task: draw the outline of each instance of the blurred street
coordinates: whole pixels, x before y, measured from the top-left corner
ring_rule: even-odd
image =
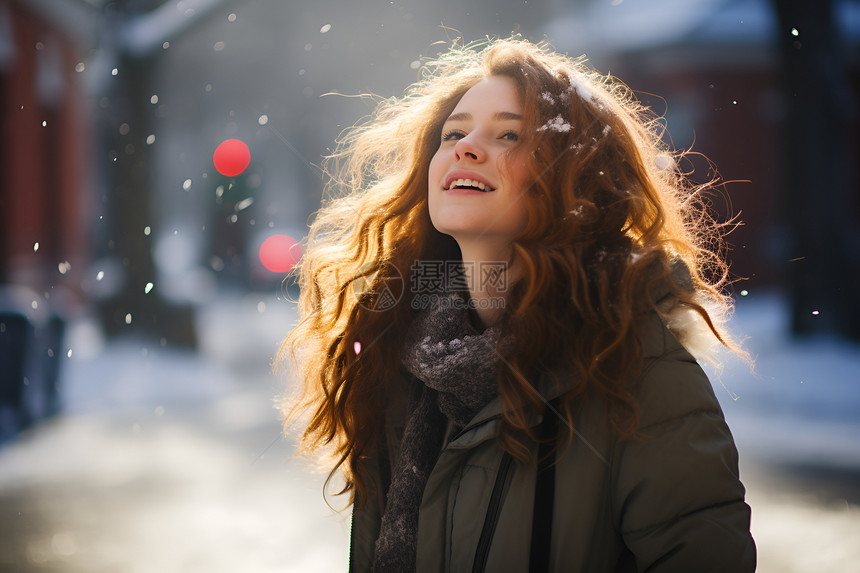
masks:
[[[335,514],[321,499],[323,477],[301,462],[288,460],[294,450],[292,444],[280,438],[280,424],[273,400],[285,383],[271,373],[270,363],[294,317],[291,304],[271,297],[224,298],[200,313],[199,325],[203,347],[199,355],[144,345],[128,340],[103,346],[92,326],[83,323],[72,328],[66,344],[74,353],[65,363],[61,381],[65,414],[32,430],[0,450],[0,569],[4,572],[233,572],[344,571],[348,551],[349,513]]]
[[[281,437],[274,399],[288,378],[272,375],[270,365],[280,341],[295,319],[293,304],[272,294],[222,296],[199,313],[202,352],[194,354],[123,340],[104,345],[93,326],[80,322],[71,328],[65,345],[74,352],[63,365],[61,381],[65,412],[0,448],[0,572],[122,573],[169,572],[198,573],[347,571],[349,511],[336,515],[321,499],[324,476],[300,461],[289,460],[294,445]],[[759,572],[860,572],[860,399],[860,348],[833,340],[787,341],[783,336],[784,304],[778,296],[749,297],[739,302],[735,329],[749,334],[748,347],[758,358],[758,378],[751,376],[742,363],[730,363],[714,385],[741,450],[742,475],[753,512],[752,530],[759,550]]]

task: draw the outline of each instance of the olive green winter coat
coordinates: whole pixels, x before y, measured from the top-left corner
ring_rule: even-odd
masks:
[[[575,420],[576,439],[568,450],[566,440],[561,440],[556,470],[549,570],[561,572],[682,572],[705,571],[741,573],[755,570],[756,550],[749,531],[750,509],[744,500],[745,490],[739,478],[737,449],[711,385],[701,367],[655,315],[643,328],[644,372],[637,391],[642,410],[641,431],[645,440],[616,441],[611,437],[603,405],[587,402]],[[495,439],[501,413],[500,401],[494,400],[481,410],[465,428],[446,445],[428,479],[419,511],[417,573],[472,571],[477,547],[503,453]],[[512,465],[485,567],[488,572],[528,572],[536,471],[536,462]],[[379,499],[371,499],[353,515],[350,555],[350,572],[369,572],[380,523]],[[545,374],[536,385],[551,399],[575,382],[575,374]],[[395,460],[404,419],[398,415],[387,421],[388,456]],[[382,457],[378,467],[391,467]],[[559,422],[562,437],[567,428]]]

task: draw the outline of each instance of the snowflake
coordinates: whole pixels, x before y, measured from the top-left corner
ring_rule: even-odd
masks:
[[[584,100],[588,102],[595,98],[592,90],[585,79],[574,74],[570,79],[570,86],[569,91],[573,90]]]
[[[675,165],[674,159],[670,155],[666,154],[659,154],[655,159],[655,164],[658,169],[662,171],[667,171],[673,169]]]
[[[550,120],[536,131],[543,131],[549,129],[560,133],[563,132],[567,132],[571,130],[572,126],[564,121],[560,114],[554,118]]]

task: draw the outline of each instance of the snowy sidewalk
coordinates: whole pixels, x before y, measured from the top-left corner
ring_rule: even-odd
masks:
[[[147,573],[324,572],[343,570],[348,550],[349,513],[334,514],[321,499],[324,475],[310,473],[306,464],[290,460],[294,444],[280,438],[280,420],[273,401],[285,383],[271,373],[270,362],[294,318],[293,305],[267,296],[250,295],[241,299],[226,299],[200,313],[201,354],[197,355],[129,341],[113,342],[101,349],[97,337],[84,324],[73,330],[67,343],[75,350],[62,375],[65,415],[34,429],[0,451],[0,571],[23,573],[31,571]]]
[[[860,477],[860,344],[827,337],[813,337],[806,340],[793,340],[789,337],[786,302],[778,296],[767,294],[760,297],[751,295],[739,302],[732,330],[748,338],[744,344],[757,361],[754,375],[740,360],[729,360],[721,376],[708,372],[731,427],[745,453],[756,461],[792,465],[820,466],[852,472]]]
[[[860,573],[860,455],[860,344],[820,336],[801,341],[789,338],[787,302],[777,294],[765,293],[739,299],[732,331],[746,338],[745,345],[757,361],[755,375],[738,360],[728,362],[720,378],[708,370],[740,452],[741,477],[747,488],[747,501],[752,508],[752,532],[758,547],[759,573]]]
[[[324,475],[310,473],[303,463],[289,460],[294,445],[280,438],[279,416],[273,401],[285,382],[270,374],[270,361],[295,318],[293,305],[272,296],[253,294],[222,299],[200,311],[201,353],[191,354],[126,340],[101,346],[96,334],[83,323],[72,329],[67,343],[75,352],[65,364],[61,381],[65,415],[40,426],[0,450],[0,572],[133,573],[337,572],[347,570],[349,514],[336,515],[321,499]],[[779,297],[741,300],[735,328],[751,337],[746,346],[758,357],[758,378],[751,376],[742,364],[729,364],[715,387],[741,451],[742,475],[753,511],[753,533],[759,549],[759,572],[860,572],[860,449],[860,351],[856,345],[826,340],[791,342],[781,331],[785,317]]]

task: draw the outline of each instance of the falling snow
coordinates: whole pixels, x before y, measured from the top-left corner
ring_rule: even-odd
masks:
[[[235,206],[235,211],[238,212],[243,210],[251,206],[254,202],[254,198],[249,197],[238,202]]]

